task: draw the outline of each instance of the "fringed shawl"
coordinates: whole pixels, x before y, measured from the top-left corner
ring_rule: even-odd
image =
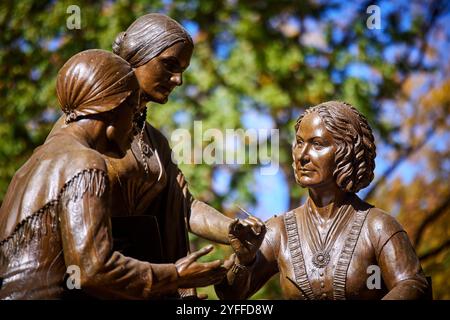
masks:
[[[108,182],[106,171],[102,158],[96,151],[87,149],[76,150],[76,143],[69,137],[60,136],[58,140],[47,143],[36,149],[31,157],[16,173],[9,187],[0,211],[0,260],[10,257],[18,252],[31,241],[38,239],[50,232],[57,232],[59,206],[64,205],[70,200],[80,199],[86,192],[100,197],[106,190]]]

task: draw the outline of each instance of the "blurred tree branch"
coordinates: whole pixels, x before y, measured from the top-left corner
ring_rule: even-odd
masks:
[[[371,198],[375,193],[378,187],[382,184],[387,181],[387,180],[400,164],[401,164],[416,152],[422,148],[431,138],[435,132],[435,126],[431,126],[425,134],[421,142],[414,146],[409,146],[400,151],[398,156],[396,160],[392,162],[392,164],[383,172],[378,180],[374,182],[364,198],[366,200]]]
[[[449,249],[450,247],[450,239],[447,239],[446,241],[437,247],[424,254],[420,255],[419,258],[422,261],[424,261],[433,257],[434,257],[447,249]]]
[[[414,238],[413,243],[416,248],[418,248],[421,243],[425,229],[433,222],[443,215],[450,206],[450,195],[448,196],[447,196],[443,203],[440,205],[429,214],[427,216],[421,223],[415,234]]]

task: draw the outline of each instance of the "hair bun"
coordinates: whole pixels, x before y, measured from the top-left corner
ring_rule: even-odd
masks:
[[[112,50],[115,54],[120,56],[120,54],[122,47],[123,41],[126,33],[122,31],[116,37],[112,45]]]

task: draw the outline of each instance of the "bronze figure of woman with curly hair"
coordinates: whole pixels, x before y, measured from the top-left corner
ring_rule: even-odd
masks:
[[[274,274],[279,273],[281,288],[286,299],[417,299],[426,297],[428,286],[416,254],[404,230],[393,217],[361,200],[355,193],[369,185],[374,176],[376,149],[371,129],[365,117],[349,104],[335,101],[329,101],[307,109],[299,118],[296,124],[296,140],[293,146],[293,166],[297,183],[308,190],[308,198],[303,205],[282,215],[271,218],[267,223],[267,232],[263,241],[242,243],[231,230],[230,240],[235,252],[230,259],[235,263],[223,281],[215,287],[220,298],[247,298],[257,291]],[[370,279],[378,273],[379,279]]]

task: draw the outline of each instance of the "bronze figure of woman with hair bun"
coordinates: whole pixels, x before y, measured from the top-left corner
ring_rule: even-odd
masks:
[[[146,121],[146,105],[150,103],[165,104],[173,89],[181,85],[184,71],[188,68],[194,47],[193,41],[184,27],[166,15],[151,13],[138,18],[124,32],[120,32],[113,44],[113,52],[128,62],[134,70],[139,86],[139,97],[137,103],[143,111],[134,118],[135,133],[130,149],[123,158],[105,156],[113,197],[112,216],[114,243],[119,251],[153,263],[174,263],[189,255],[188,231],[214,242],[229,244],[228,229],[233,221],[207,204],[192,197],[183,174],[176,164],[172,161],[172,151],[166,137],[156,128]],[[263,224],[258,218],[236,221],[245,235],[253,239],[253,227],[262,228]],[[195,290],[179,289],[177,296],[182,297],[192,297],[196,295]],[[64,124],[64,119],[60,118],[50,134],[49,138],[58,132]],[[203,249],[202,254],[208,253],[213,248]]]
[[[102,50],[87,50],[75,55],[67,61],[58,73],[56,88],[58,99],[64,114],[64,124],[50,135],[45,143],[36,149],[28,161],[18,170],[9,186],[0,210],[0,299],[69,299],[73,298],[130,299],[145,299],[178,297],[178,289],[214,284],[222,279],[226,271],[220,260],[204,263],[195,261],[201,256],[209,252],[212,248],[205,248],[172,262],[162,263],[149,263],[116,250],[112,235],[111,219],[115,209],[114,195],[110,178],[113,174],[107,159],[121,159],[127,154],[133,139],[133,121],[135,114],[140,112],[138,79],[129,63],[113,53]],[[65,279],[67,271],[74,272],[71,279]]]
[[[416,299],[425,298],[429,289],[417,256],[404,230],[393,217],[361,200],[355,193],[369,185],[374,176],[376,150],[371,129],[365,117],[352,106],[343,102],[329,101],[307,109],[299,118],[295,127],[296,140],[293,146],[293,167],[297,183],[308,190],[308,198],[304,204],[290,212],[271,218],[267,223],[267,232],[263,241],[244,244],[237,238],[234,231],[230,229],[230,240],[235,252],[229,259],[234,263],[224,280],[215,288],[221,299],[244,299],[252,295],[275,274],[279,273],[281,287],[285,298],[310,300],[319,299]],[[373,272],[378,272],[379,285],[367,280]]]

